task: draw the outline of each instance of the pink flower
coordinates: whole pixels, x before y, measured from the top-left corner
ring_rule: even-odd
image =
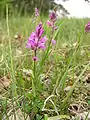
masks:
[[[49,16],[51,21],[55,22],[56,20],[56,15],[55,11],[52,11]]]
[[[45,43],[47,39],[44,35],[44,37],[42,37],[38,43],[38,48],[44,50],[45,50],[46,46],[45,47]]]
[[[38,61],[38,59],[35,55],[32,59],[34,60],[32,61]]]
[[[54,44],[55,46],[56,42],[55,40],[54,40],[52,40],[52,44]]]
[[[47,19],[47,24],[48,26],[52,26],[52,23],[48,20]]]
[[[85,26],[85,32],[90,32],[90,22],[88,22]]]
[[[27,48],[31,48],[33,50],[42,49],[43,51],[46,47],[45,48],[45,43],[47,39],[45,36],[43,38],[42,36],[44,32],[44,30],[42,26],[42,23],[41,23],[36,27],[36,31],[31,33],[30,38],[29,36],[28,42],[26,46]]]
[[[44,30],[42,26],[42,25],[41,21],[40,23],[36,28],[36,35],[37,37],[41,37],[44,32]]]
[[[35,16],[38,17],[39,16],[39,12],[37,8],[35,8]]]
[[[35,32],[32,32],[28,40],[28,43],[26,45],[27,48],[31,48],[32,50],[36,49],[35,46],[36,40],[36,36]]]
[[[59,27],[55,26],[56,19],[56,15],[55,11],[52,11],[49,16],[50,18],[50,20],[47,20],[47,25],[52,28],[53,33],[56,29],[57,31],[57,28]]]

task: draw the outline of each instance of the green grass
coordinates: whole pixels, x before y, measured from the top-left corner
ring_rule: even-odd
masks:
[[[84,28],[85,24],[90,20],[86,19],[61,19],[57,21],[58,29],[55,33],[54,35],[55,39],[58,43],[50,48],[50,52],[46,58],[45,62],[42,61],[42,57],[44,57],[46,52],[44,52],[38,51],[38,55],[39,61],[36,65],[36,75],[37,75],[35,84],[36,88],[36,97],[34,98],[32,91],[32,86],[33,72],[32,74],[33,67],[33,63],[32,58],[33,54],[32,50],[30,50],[26,49],[26,43],[29,36],[31,32],[35,30],[35,24],[31,21],[33,21],[33,18],[28,16],[22,17],[14,16],[7,19],[1,19],[0,22],[0,73],[0,77],[7,76],[12,81],[10,85],[6,88],[1,91],[0,106],[1,110],[0,119],[4,119],[3,118],[4,115],[8,120],[8,114],[12,115],[13,113],[16,114],[15,111],[19,110],[20,108],[22,112],[25,119],[26,114],[30,116],[31,117],[32,115],[32,119],[39,120],[45,120],[48,118],[43,116],[46,114],[49,116],[64,115],[69,115],[65,117],[67,118],[71,115],[68,110],[70,106],[70,104],[76,103],[82,99],[83,102],[81,104],[86,101],[87,105],[83,107],[87,109],[86,111],[88,111],[88,105],[89,106],[88,101],[90,101],[89,95],[89,87],[86,81],[86,77],[90,72],[90,34],[85,33]],[[43,21],[45,30],[45,35],[47,35],[49,41],[50,35],[50,30],[48,26],[46,25],[46,21],[48,18],[43,16],[41,19]],[[23,69],[31,70],[30,74],[29,76],[23,73]],[[22,35],[22,40],[18,40],[13,37],[18,34]],[[68,86],[72,86],[72,88],[67,92],[66,93],[64,89]],[[15,90],[14,88],[15,86],[16,90],[16,95],[11,93]],[[78,42],[77,46],[72,45],[76,42]],[[13,82],[15,82],[14,86],[13,88]],[[33,118],[33,116],[36,117],[37,118]]]

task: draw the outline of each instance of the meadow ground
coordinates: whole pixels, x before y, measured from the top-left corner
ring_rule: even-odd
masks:
[[[68,117],[77,116],[84,112],[89,112],[90,108],[90,33],[85,33],[84,29],[85,25],[89,20],[89,19],[61,19],[57,21],[58,28],[54,35],[54,39],[56,40],[56,45],[50,46],[49,52],[47,56],[46,56],[46,51],[38,51],[38,56],[39,60],[36,64],[36,77],[35,86],[36,96],[33,95],[34,86],[32,85],[33,79],[33,60],[32,62],[33,51],[29,49],[26,49],[26,44],[29,36],[32,31],[35,30],[35,23],[33,22],[33,18],[29,17],[19,17],[14,16],[9,18],[9,20],[7,15],[7,19],[0,19],[0,113],[0,120],[5,119],[11,119],[10,116],[14,115],[14,119],[18,120],[16,111],[22,112],[24,120],[26,119],[29,114],[30,119],[41,120],[45,120],[50,119],[55,120],[58,118],[49,118],[47,117],[58,116],[64,119],[72,119]],[[47,17],[41,17],[44,24],[45,32],[44,34],[48,37],[46,50],[48,48],[48,41],[51,35],[49,27],[46,25]],[[47,58],[44,60],[45,57]]]

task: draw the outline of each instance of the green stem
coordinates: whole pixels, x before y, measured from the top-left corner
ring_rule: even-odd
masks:
[[[34,78],[32,80],[32,89],[34,97],[36,97],[35,85],[36,79],[36,61],[34,60],[33,73],[34,71]],[[35,55],[36,58],[36,49],[34,53]]]
[[[8,5],[6,5],[6,17],[7,31],[9,43],[10,59],[10,66],[11,70],[10,68],[10,73],[12,80],[12,89],[11,87],[12,95],[12,102],[13,106],[14,118],[16,120],[15,110],[14,103],[14,97],[17,96],[16,87],[16,81],[15,76],[14,65],[13,61],[12,50],[11,41],[9,27],[9,23],[8,18],[9,20],[8,13]]]
[[[50,48],[51,42],[53,38],[54,30],[54,22],[53,25],[51,32],[50,41],[49,41],[47,50],[44,56],[44,59],[43,57],[40,65],[41,67],[39,72],[38,75],[41,73],[43,65],[44,64],[46,59],[48,56]]]
[[[39,71],[38,74],[39,75],[41,73],[43,65],[44,65],[46,59],[49,54],[49,53],[51,42],[52,39],[56,39],[55,38],[57,35],[61,26],[61,22],[62,24],[61,20],[58,26],[59,26],[59,27],[56,32],[54,36],[53,35],[54,30],[53,32],[54,26],[53,27],[52,31],[51,29],[51,34],[50,39],[47,50],[44,56],[41,61],[40,66],[41,66]],[[63,20],[63,22],[64,22],[64,21]]]
[[[36,80],[36,61],[34,59],[34,76],[35,80],[34,83]],[[34,52],[34,56],[36,57],[36,49]]]

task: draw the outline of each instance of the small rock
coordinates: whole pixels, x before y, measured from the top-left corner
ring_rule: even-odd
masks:
[[[76,41],[73,43],[73,47],[76,47],[78,44],[78,42]]]
[[[28,77],[33,76],[33,71],[30,69],[23,69],[23,74]]]
[[[81,50],[81,51],[80,55],[83,56],[84,56],[85,52],[85,50]]]
[[[72,86],[68,86],[63,90],[66,92],[70,91],[70,90]]]

